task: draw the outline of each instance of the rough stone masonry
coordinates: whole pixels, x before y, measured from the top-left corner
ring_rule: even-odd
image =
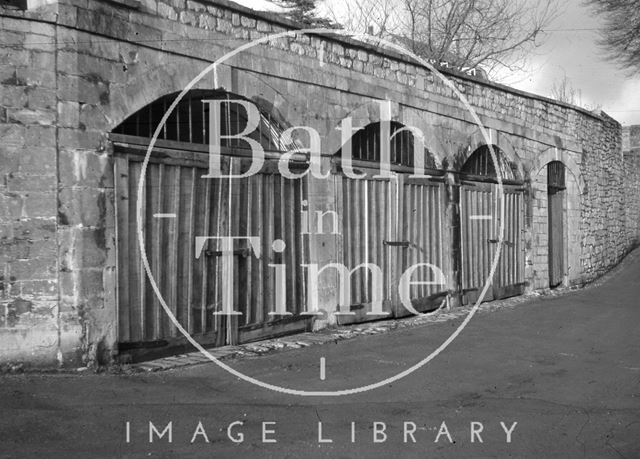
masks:
[[[226,1],[156,0],[64,0],[60,1],[0,2],[0,285],[0,361],[45,366],[103,364],[113,360],[117,338],[116,275],[111,130],[137,110],[167,94],[180,90],[204,67],[241,43],[297,26],[267,13],[258,13]],[[448,74],[474,107],[493,139],[520,170],[528,187],[526,274],[529,290],[548,286],[547,198],[545,164],[559,160],[567,167],[567,269],[564,285],[580,284],[595,279],[617,263],[639,239],[639,149],[622,151],[621,126],[610,117],[467,76]],[[371,102],[383,96],[393,101],[396,120],[422,129],[441,169],[455,171],[484,140],[454,92],[426,69],[396,54],[345,38],[314,35],[281,38],[247,51],[219,70],[218,83],[233,92],[266,100],[293,125],[309,125],[333,142],[326,151],[337,151],[339,136],[329,135],[345,116],[369,123]],[[206,78],[197,87],[213,89],[214,81]],[[335,204],[327,197],[326,210]],[[332,195],[318,185],[317,192]],[[326,239],[328,249],[336,242]]]

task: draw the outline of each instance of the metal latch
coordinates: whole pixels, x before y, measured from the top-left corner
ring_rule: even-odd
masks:
[[[410,246],[410,242],[408,241],[391,241],[383,240],[383,244],[388,246],[408,248]]]
[[[235,255],[240,256],[245,258],[250,256],[252,252],[250,248],[243,248],[239,249],[233,250],[233,255]],[[214,250],[205,250],[205,255],[210,257],[215,256],[222,256],[223,252],[222,251]]]

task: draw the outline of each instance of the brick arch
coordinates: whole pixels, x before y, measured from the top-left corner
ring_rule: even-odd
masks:
[[[522,160],[516,151],[508,137],[492,129],[487,129],[492,145],[498,147],[510,163],[515,165],[520,179],[525,179],[526,176]],[[460,170],[465,163],[475,152],[479,148],[487,145],[487,142],[481,131],[477,129],[468,137],[466,150],[460,159],[458,169]]]
[[[411,126],[419,129],[424,135],[424,144],[429,153],[433,158],[438,169],[442,168],[442,158],[438,152],[444,150],[433,134],[433,127],[430,126],[419,117],[409,111],[401,110],[398,104],[392,102],[391,107],[391,120],[402,124],[405,126]],[[351,117],[353,127],[363,127],[375,122],[379,122],[379,103],[373,99],[358,106],[341,119],[334,123],[333,131],[338,133],[343,119]],[[327,136],[328,151],[338,151],[341,147],[341,135]]]
[[[579,167],[572,158],[568,156],[564,150],[560,150],[556,147],[550,147],[537,156],[533,160],[534,162],[532,172],[532,176],[536,176],[541,173],[544,167],[549,163],[554,161],[558,161],[563,163],[566,169],[573,177],[578,187],[580,195],[584,192],[585,188],[584,180]]]

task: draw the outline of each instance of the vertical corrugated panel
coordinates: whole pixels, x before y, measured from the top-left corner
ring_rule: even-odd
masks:
[[[118,332],[120,341],[132,341],[130,326],[132,321],[130,303],[130,285],[129,280],[131,276],[129,259],[134,255],[129,251],[129,238],[134,236],[130,233],[129,213],[130,193],[129,187],[130,171],[127,157],[115,157],[114,162],[116,228],[118,277],[117,287],[118,291]]]
[[[234,257],[234,283],[232,288],[235,309],[243,313],[240,324],[259,324],[280,318],[267,315],[275,306],[275,277],[268,263],[284,263],[287,271],[287,309],[295,314],[303,310],[305,301],[303,264],[305,247],[300,224],[301,201],[306,197],[303,180],[288,180],[276,175],[255,175],[247,179],[221,180],[202,179],[207,171],[199,167],[149,163],[144,187],[142,217],[146,253],[152,273],[167,304],[185,329],[194,336],[205,335],[217,336],[229,325],[223,317],[213,315],[213,311],[222,311],[222,258],[214,253],[222,248],[218,241],[209,240],[196,260],[195,241],[196,236],[252,235],[261,238],[261,259],[240,255]],[[126,155],[115,158],[116,196],[116,213],[118,248],[118,321],[120,342],[152,341],[177,336],[177,331],[162,309],[142,266],[136,228],[137,189],[142,162],[129,160]],[[239,159],[223,160],[223,172],[227,173],[231,166],[236,174],[241,166]],[[281,254],[274,253],[271,244],[275,238],[286,242],[286,251]],[[154,218],[155,213],[176,214],[176,218]],[[236,243],[235,249],[242,249],[241,243]]]
[[[463,290],[482,289],[490,273],[497,246],[489,240],[497,241],[499,235],[500,219],[500,207],[504,200],[504,229],[501,253],[493,279],[493,288],[498,289],[512,286],[524,282],[524,260],[522,236],[523,220],[523,195],[521,190],[505,187],[503,196],[498,195],[497,186],[489,186],[479,183],[477,187],[465,184],[461,188],[461,236],[462,286]]]
[[[549,278],[550,286],[554,287],[562,283],[563,277],[564,238],[563,219],[563,191],[556,189],[550,190],[548,197],[548,226],[549,248]]]
[[[402,216],[403,240],[409,242],[410,246],[406,250],[406,266],[402,267],[403,271],[413,265],[421,263],[429,263],[442,270],[442,211],[442,184],[404,184],[404,211]],[[413,285],[410,290],[411,299],[417,299],[427,297],[439,292],[446,287],[435,285]],[[436,280],[435,273],[427,267],[422,267],[415,271],[413,277],[413,281],[431,281]]]
[[[478,289],[483,286],[490,272],[490,265],[495,251],[495,247],[487,241],[495,237],[493,229],[494,224],[493,197],[491,192],[483,189],[477,189],[472,186],[462,186],[460,195],[461,203],[461,224],[462,284],[462,289]]]
[[[523,196],[521,191],[510,189],[505,189],[504,197],[505,205],[505,215],[504,242],[502,249],[501,258],[499,265],[500,274],[496,279],[499,286],[504,287],[522,283],[524,280],[524,261],[522,239],[523,211]]]
[[[384,273],[387,266],[386,248],[383,243],[389,231],[389,227],[392,223],[388,205],[389,181],[362,179],[355,180],[343,176],[342,181],[343,191],[342,216],[343,258],[342,263],[349,269],[366,262],[378,265]],[[358,269],[351,277],[351,301],[353,305],[367,304],[371,302],[372,278],[368,270]],[[388,289],[384,284],[383,295],[387,299]]]

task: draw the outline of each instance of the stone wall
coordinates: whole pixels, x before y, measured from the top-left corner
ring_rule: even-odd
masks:
[[[0,162],[3,180],[0,184],[0,289],[0,362],[15,361],[72,365],[108,362],[113,356],[117,325],[113,174],[109,132],[132,113],[164,95],[178,91],[211,62],[248,41],[292,29],[295,25],[269,14],[257,13],[225,1],[157,0],[99,2],[92,0],[66,0],[25,11],[0,6]],[[566,284],[582,283],[598,276],[617,263],[638,237],[638,202],[629,187],[637,186],[637,156],[621,155],[620,125],[604,114],[598,114],[474,78],[447,73],[448,82],[397,53],[342,37],[314,35],[277,38],[242,52],[219,67],[215,78],[209,74],[195,87],[212,88],[217,85],[245,96],[265,100],[291,124],[313,126],[323,137],[323,152],[330,154],[341,146],[335,128],[349,115],[357,126],[376,120],[371,108],[379,98],[392,100],[395,120],[421,128],[442,169],[456,171],[483,140],[473,119],[449,85],[453,83],[467,98],[491,137],[520,169],[528,187],[526,277],[531,289],[548,286],[547,264],[546,163],[561,159],[568,168]],[[336,243],[327,235],[325,252],[316,255],[322,260]],[[330,210],[332,202],[328,197],[320,210]]]
[[[628,246],[640,244],[640,206],[638,206],[638,196],[640,196],[640,124],[623,128],[623,142],[624,170],[625,174],[623,179],[624,183],[625,204],[626,216],[626,231],[628,239]]]
[[[0,360],[5,361],[18,357],[36,362],[55,362],[58,358],[58,274],[59,268],[57,251],[57,174],[56,125],[58,121],[57,110],[55,60],[55,25],[1,17],[0,22],[0,297]],[[54,14],[42,12],[38,18]]]

